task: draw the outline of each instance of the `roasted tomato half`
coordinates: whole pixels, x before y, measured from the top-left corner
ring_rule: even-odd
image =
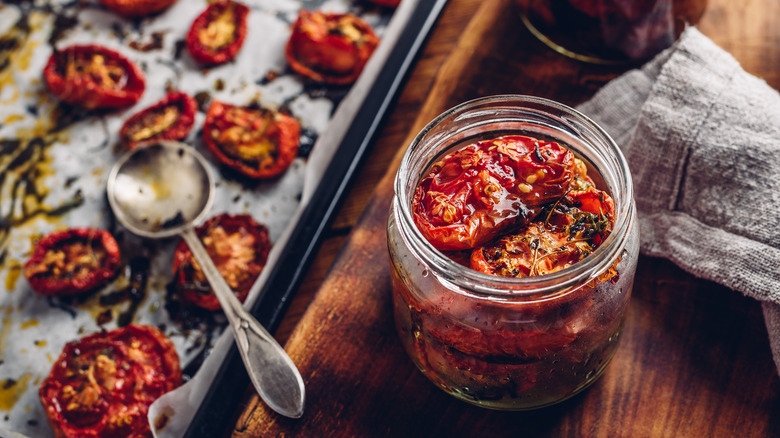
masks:
[[[572,178],[575,165],[573,154],[557,143],[540,141],[526,136],[506,136],[475,143],[449,154],[434,164],[417,186],[413,200],[413,215],[419,230],[434,247],[441,250],[457,250],[470,249],[481,245],[516,227],[526,224],[542,210],[544,204],[560,198],[566,191]]]
[[[196,62],[207,66],[221,64],[233,60],[239,52],[245,38],[247,30],[247,16],[250,9],[243,4],[228,0],[221,0],[211,3],[193,22],[186,36],[186,46],[190,54]]]
[[[178,0],[97,0],[102,4],[117,13],[125,17],[132,18],[144,17],[161,12],[173,4]]]
[[[482,247],[475,248],[472,252],[471,263],[471,268],[475,270],[493,275],[509,277],[525,277],[542,275],[554,272],[570,266],[581,260],[592,252],[594,247],[588,240],[578,239],[569,240],[569,232],[551,230],[542,223],[534,222],[517,233],[503,236],[497,241]]]
[[[474,249],[471,256],[471,269],[493,275],[509,277],[523,277],[543,275],[567,268],[582,260],[595,250],[611,232],[614,224],[614,208],[612,199],[607,194],[592,187],[583,190],[569,191],[532,222],[515,233],[505,235],[496,241]]]
[[[371,2],[382,6],[391,7],[396,7],[400,4],[401,0],[368,0]]]
[[[352,14],[340,14],[301,10],[297,19],[292,28],[292,33],[286,47],[286,58],[293,70],[314,81],[330,84],[349,84],[355,81],[380,41],[371,27],[363,20]]]
[[[83,228],[76,228],[49,234],[37,242],[32,255],[25,265],[24,273],[29,283],[36,292],[46,295],[70,295],[88,291],[104,285],[114,276],[120,263],[120,249],[114,237],[107,231],[101,229]]]
[[[203,134],[206,145],[222,164],[250,178],[270,178],[278,176],[288,168],[297,155],[300,139],[300,126],[296,119],[279,112],[254,106],[243,107],[230,105],[216,101],[209,107],[203,129]]]
[[[123,125],[120,131],[120,140],[125,147],[132,149],[145,142],[161,140],[180,140],[185,138],[192,128],[197,107],[196,101],[186,93],[180,92],[171,92],[164,99],[152,106],[130,117]]]
[[[265,266],[271,246],[266,227],[256,222],[248,215],[235,215],[222,214],[209,219],[195,231],[220,272],[241,303],[246,299],[249,290]],[[183,300],[209,310],[219,310],[220,305],[210,286],[201,268],[196,261],[186,243],[182,241],[176,249],[172,266],[175,278],[176,289]]]
[[[62,101],[89,109],[112,109],[128,107],[136,103],[144,92],[145,86],[143,74],[137,66],[116,51],[97,45],[84,45],[82,46],[72,46],[52,54],[43,70],[44,79],[51,92]]]
[[[171,341],[155,327],[139,325],[130,325],[123,328],[93,334],[67,344],[39,389],[39,395],[54,433],[59,438],[87,438],[152,437],[147,416],[149,405],[163,394],[179,386],[182,381],[178,356]]]

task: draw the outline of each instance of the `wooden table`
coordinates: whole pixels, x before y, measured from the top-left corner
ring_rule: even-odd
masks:
[[[594,66],[564,58],[537,41],[519,22],[509,0],[450,0],[349,196],[276,335],[299,366],[307,386],[307,410],[301,420],[287,420],[269,411],[249,389],[232,431],[233,437],[288,436],[428,437],[435,436],[780,436],[780,383],[771,356],[759,303],[716,284],[696,279],[665,260],[641,257],[623,341],[606,374],[590,389],[563,404],[532,412],[497,412],[477,408],[450,397],[431,384],[411,365],[394,332],[389,297],[389,276],[384,229],[393,176],[401,154],[415,132],[443,110],[470,98],[499,93],[534,94],[575,106],[629,67]],[[737,58],[747,71],[763,78],[777,90],[780,86],[780,3],[776,0],[711,0],[698,28]]]

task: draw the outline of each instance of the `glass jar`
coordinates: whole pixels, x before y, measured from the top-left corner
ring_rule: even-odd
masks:
[[[393,301],[395,322],[402,344],[414,363],[432,382],[451,395],[479,406],[503,410],[526,410],[558,403],[583,390],[601,375],[616,350],[626,314],[638,257],[638,229],[630,175],[624,158],[614,141],[590,119],[573,109],[546,99],[522,96],[492,96],[464,103],[443,113],[420,132],[407,150],[395,179],[395,194],[389,214],[387,236],[393,275]],[[609,193],[615,202],[615,221],[613,231],[593,253],[567,269],[540,276],[520,278],[490,276],[465,267],[431,246],[416,226],[412,214],[412,200],[417,184],[432,164],[449,152],[475,142],[514,133],[559,142],[584,160],[597,187]]]
[[[554,50],[576,59],[597,63],[616,63],[646,60],[672,44],[686,27],[697,23],[706,9],[707,0],[515,0],[520,10],[522,21],[534,35]]]

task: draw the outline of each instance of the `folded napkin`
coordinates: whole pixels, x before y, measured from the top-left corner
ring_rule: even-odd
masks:
[[[780,95],[763,81],[743,71],[737,61],[694,28],[688,28],[675,45],[638,70],[631,71],[612,81],[579,108],[607,130],[624,151],[632,173],[639,216],[642,254],[667,258],[695,276],[714,281],[761,301],[775,363],[780,370]]]

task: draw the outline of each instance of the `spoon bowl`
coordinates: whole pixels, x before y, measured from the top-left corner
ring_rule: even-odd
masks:
[[[174,142],[161,142],[136,149],[122,156],[110,173],[107,185],[108,201],[118,220],[132,233],[148,238],[163,238],[178,235],[184,229],[202,220],[211,208],[215,192],[213,178],[209,172],[204,158],[192,148],[182,143]]]
[[[229,322],[239,351],[253,385],[262,399],[275,411],[287,417],[298,418],[302,416],[305,396],[304,384],[299,371],[281,346],[243,307],[221,274],[194,231],[194,225],[204,218],[213,203],[215,185],[205,160],[196,150],[182,143],[170,141],[162,141],[129,151],[119,159],[109,174],[107,185],[108,202],[118,221],[132,233],[149,238],[163,238],[178,235],[184,239],[205,275]]]

